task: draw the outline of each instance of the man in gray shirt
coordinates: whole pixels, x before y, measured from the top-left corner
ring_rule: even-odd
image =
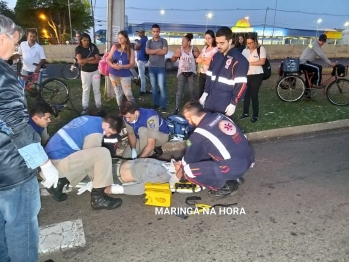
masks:
[[[321,83],[322,77],[322,66],[313,62],[316,58],[318,56],[327,64],[331,66],[335,66],[337,64],[330,61],[325,54],[321,49],[321,46],[325,44],[327,40],[327,36],[325,34],[321,34],[323,35],[320,35],[318,40],[315,40],[311,43],[306,48],[301,55],[300,60],[300,69],[308,72],[312,72],[315,74],[312,78],[312,84],[316,86],[317,87],[322,87]]]
[[[160,29],[159,25],[155,24],[152,27],[152,32],[153,38],[148,40],[146,44],[146,52],[149,56],[149,75],[152,88],[153,101],[154,103],[153,109],[159,109],[161,105],[161,111],[166,114],[167,97],[166,86],[165,58],[166,53],[167,55],[168,49],[168,45],[167,40],[160,37]],[[157,89],[158,85],[160,89],[161,99],[161,104],[160,103],[158,94]]]

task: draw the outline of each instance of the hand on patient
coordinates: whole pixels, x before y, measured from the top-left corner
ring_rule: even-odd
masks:
[[[136,159],[137,157],[137,152],[135,148],[132,148],[131,153],[131,157],[132,159]]]

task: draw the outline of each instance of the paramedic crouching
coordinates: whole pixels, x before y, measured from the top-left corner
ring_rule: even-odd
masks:
[[[254,161],[254,155],[250,147],[246,138],[239,128],[227,117],[219,113],[213,113],[205,112],[199,101],[189,101],[183,108],[182,115],[188,120],[190,124],[196,127],[194,131],[190,136],[186,143],[186,149],[185,154],[181,161],[177,162],[176,168],[177,172],[177,178],[179,179],[183,176],[193,183],[210,189],[209,194],[218,197],[224,197],[234,192],[243,181],[242,177],[252,165]]]
[[[169,138],[169,131],[166,123],[156,111],[151,109],[139,108],[138,105],[131,101],[126,101],[121,108],[121,113],[123,114],[128,136],[129,145],[123,153],[122,157],[136,159],[137,157],[142,158],[151,156],[156,157],[162,155],[162,151],[161,146],[168,142]]]

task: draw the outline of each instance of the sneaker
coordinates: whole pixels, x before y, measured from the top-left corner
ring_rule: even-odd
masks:
[[[177,107],[173,113],[173,115],[178,115],[179,111],[179,109]]]
[[[250,116],[247,114],[243,114],[238,118],[241,119],[248,118]]]
[[[250,121],[252,123],[253,123],[257,122],[258,118],[256,117],[252,117]]]
[[[151,108],[155,110],[156,110],[160,108],[160,106],[156,105],[155,105]]]
[[[236,193],[238,189],[238,186],[232,181],[227,181],[225,185],[221,188],[217,190],[211,190],[207,193],[211,196],[217,197],[218,198],[222,198],[234,193]]]
[[[161,112],[163,113],[167,113],[167,111],[166,107],[162,107],[164,108],[161,108]]]
[[[152,91],[147,91],[144,93],[148,94],[152,94]]]

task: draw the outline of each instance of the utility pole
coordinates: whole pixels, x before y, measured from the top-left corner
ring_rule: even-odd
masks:
[[[95,35],[95,26],[94,13],[94,9],[93,5],[92,0],[90,0],[91,6],[91,12],[93,20],[93,30],[92,35],[93,39],[93,43],[96,44]]]
[[[70,30],[70,35],[71,43],[73,40],[72,28],[71,17],[71,13],[70,4],[70,0],[68,0],[68,8],[69,16]]]
[[[267,6],[266,10],[264,22],[263,30],[262,41],[261,45],[263,45],[264,36],[266,24],[267,14],[269,8]]]
[[[272,38],[274,37],[274,33],[275,23],[276,13],[277,9],[276,11],[277,7],[277,1],[279,0],[276,0],[275,4],[274,17],[273,25]],[[271,43],[272,45],[272,41],[271,39]]]

